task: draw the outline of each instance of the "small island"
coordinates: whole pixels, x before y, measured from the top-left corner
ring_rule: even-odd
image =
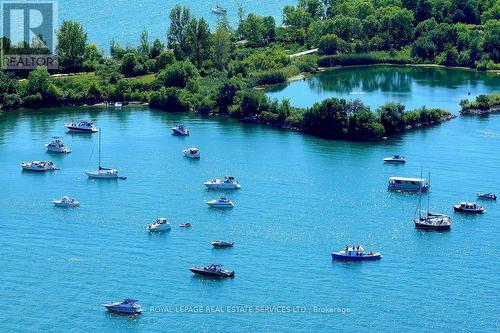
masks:
[[[477,115],[487,115],[487,114],[500,112],[500,92],[494,92],[487,95],[480,95],[473,101],[466,100],[462,100],[460,104],[461,108],[460,114],[464,116]]]

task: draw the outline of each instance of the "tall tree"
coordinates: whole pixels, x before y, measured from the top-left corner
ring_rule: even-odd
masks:
[[[140,38],[140,42],[139,51],[144,54],[144,55],[149,56],[150,51],[149,38],[148,30],[145,27],[141,34]]]
[[[202,66],[204,60],[206,60],[210,57],[211,41],[211,36],[208,24],[203,17],[199,20],[192,18],[188,27],[187,36],[187,41],[190,45],[190,49],[188,53],[193,63],[195,63],[198,69]]]
[[[169,17],[170,17],[170,27],[168,31],[168,47],[175,50],[177,58],[183,58],[189,53],[188,32],[189,27],[192,17],[190,13],[189,8],[177,5],[171,10]]]
[[[76,70],[80,69],[83,63],[83,59],[87,40],[87,34],[79,23],[71,21],[65,20],[56,34],[58,42],[57,47],[57,52],[59,59],[59,63],[65,71]]]
[[[222,70],[227,65],[229,58],[229,53],[231,46],[231,42],[230,37],[228,31],[221,27],[219,27],[216,31],[214,35],[214,45],[213,60],[214,64],[218,70]]]

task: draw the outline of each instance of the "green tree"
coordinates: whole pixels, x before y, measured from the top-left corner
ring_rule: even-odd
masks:
[[[202,18],[199,20],[192,18],[187,31],[187,40],[190,46],[190,50],[189,54],[192,61],[199,69],[202,67],[203,61],[209,59],[212,42],[209,27],[206,21]]]
[[[169,51],[164,51],[159,55],[156,58],[156,69],[159,71],[164,69],[169,65],[173,64],[176,60],[175,55],[172,51],[168,50]]]
[[[157,77],[164,86],[167,87],[185,88],[190,81],[196,80],[200,76],[195,66],[188,61],[183,62],[177,62],[169,66],[165,69],[160,72]]]
[[[230,36],[227,30],[223,28],[219,27],[216,31],[214,35],[214,42],[213,61],[215,66],[218,70],[222,70],[228,65],[229,59],[229,54],[231,46],[231,41]]]
[[[156,58],[163,52],[164,48],[164,46],[160,39],[156,38],[153,42],[153,43],[150,49],[149,56],[151,59],[155,59]]]
[[[490,56],[493,61],[500,62],[500,20],[490,20],[485,23],[484,29],[484,51],[489,52]]]
[[[348,51],[348,47],[347,43],[335,35],[333,34],[328,34],[321,37],[319,42],[318,51],[319,55],[332,55],[340,53],[344,53]]]
[[[237,94],[241,89],[241,85],[236,81],[230,80],[221,85],[217,90],[215,97],[216,103],[219,109],[219,112],[224,113],[228,111],[229,107],[233,105],[235,98]]]
[[[84,69],[89,70],[95,70],[102,59],[103,57],[102,53],[99,49],[95,44],[88,44],[85,48],[83,59],[83,65]]]
[[[170,26],[167,37],[168,41],[168,47],[175,50],[176,56],[180,59],[189,54],[190,46],[188,40],[188,33],[189,25],[191,21],[192,17],[189,8],[178,5],[176,5],[171,11],[169,15],[170,19]]]
[[[65,71],[71,71],[80,69],[83,63],[83,59],[87,40],[87,34],[79,23],[66,20],[62,22],[60,29],[56,32],[57,38],[57,52],[59,59],[59,63]]]
[[[138,50],[138,51],[147,56],[149,56],[150,51],[149,38],[149,34],[146,28],[145,27],[141,34],[140,39],[140,44]]]
[[[305,130],[319,136],[335,139],[345,138],[348,133],[348,129],[350,102],[343,99],[331,98],[325,100],[320,103],[316,103],[304,113],[303,126]]]
[[[322,0],[299,0],[298,7],[304,10],[315,20],[321,19],[324,16],[325,10]]]
[[[388,102],[378,108],[377,111],[379,115],[381,124],[382,124],[387,134],[392,134],[401,129],[404,124],[403,117],[405,106],[400,103]]]
[[[134,76],[142,74],[144,72],[144,68],[142,64],[138,61],[138,58],[135,53],[128,53],[123,56],[123,57],[121,61],[120,70],[123,75],[128,76]]]

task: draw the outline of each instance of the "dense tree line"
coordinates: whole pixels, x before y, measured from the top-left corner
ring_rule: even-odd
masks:
[[[341,100],[327,100],[308,109],[295,109],[289,103],[270,100],[262,93],[251,88],[260,85],[284,83],[290,77],[303,72],[315,72],[319,66],[383,63],[436,63],[453,66],[459,65],[486,69],[497,68],[500,57],[500,1],[452,0],[299,0],[298,6],[288,6],[283,9],[283,25],[278,26],[274,18],[239,12],[239,26],[231,27],[226,17],[222,15],[212,30],[204,19],[194,18],[187,7],[177,6],[170,11],[170,23],[164,40],[157,38],[151,41],[146,28],[139,37],[137,46],[123,46],[115,41],[110,42],[109,57],[94,44],[88,42],[86,33],[79,23],[64,20],[57,32],[57,49],[62,73],[89,72],[67,77],[53,78],[44,67],[30,72],[25,81],[19,81],[17,76],[24,73],[3,72],[0,78],[0,108],[7,110],[22,106],[33,107],[93,103],[112,100],[147,102],[152,106],[172,111],[194,110],[199,112],[228,114],[238,118],[248,118],[277,126],[298,128],[323,137],[357,140],[373,140],[402,131],[406,128],[434,122],[446,115],[441,110],[427,110],[405,111],[402,105],[388,104],[373,112],[360,103]],[[292,58],[288,54],[318,47],[320,55]],[[4,46],[13,47],[5,39]]]

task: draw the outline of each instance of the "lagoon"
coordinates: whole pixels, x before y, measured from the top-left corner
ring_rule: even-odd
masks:
[[[480,94],[486,94],[499,89],[500,85],[500,75],[488,74],[476,71],[435,67],[376,65],[374,66],[357,66],[341,68],[326,71],[302,81],[295,81],[285,85],[274,87],[268,91],[268,96],[280,99],[289,98],[293,106],[300,107],[308,107],[315,103],[331,97],[350,99],[359,99],[374,110],[379,106],[388,101],[402,102],[408,110],[425,106],[431,108],[442,108],[457,114],[460,108],[459,104],[461,99],[473,99]]]
[[[498,332],[498,264],[494,253],[500,252],[500,207],[496,202],[482,201],[488,212],[481,216],[467,216],[453,213],[452,204],[462,200],[475,200],[475,192],[500,191],[499,172],[500,116],[459,118],[435,127],[409,132],[380,143],[356,143],[327,140],[257,125],[243,125],[232,119],[168,113],[139,107],[109,108],[68,107],[46,110],[21,110],[0,115],[0,163],[2,192],[0,198],[0,255],[2,259],[0,294],[5,301],[0,318],[0,326],[6,331],[98,331],[115,332],[206,331],[286,331],[309,332],[355,331],[463,331]],[[415,195],[387,192],[386,185],[389,176],[420,176],[420,170],[431,173],[431,210],[452,215],[452,231],[443,233],[415,231],[412,219],[419,198]],[[129,179],[122,181],[88,181],[83,171],[97,166],[97,135],[65,135],[64,122],[91,118],[102,130],[103,165],[118,168]],[[232,210],[220,211],[208,209],[202,202],[220,195],[203,187],[203,180],[232,174],[242,183],[242,190],[227,194],[237,205]],[[330,253],[349,244],[363,244],[366,250],[382,251],[384,258],[379,262],[343,263],[331,261]],[[138,298],[146,311],[135,319],[108,314],[99,304],[128,297]],[[237,271],[234,279],[219,281],[196,278],[187,270],[190,266],[217,262]],[[43,174],[21,172],[20,161],[51,158],[62,170]],[[65,156],[46,154],[43,145],[59,134],[74,152]],[[454,83],[474,94],[499,87],[498,83],[472,79]],[[150,235],[144,228],[160,215],[168,218],[174,227],[168,234]],[[79,209],[56,209],[50,202],[66,193],[82,201]],[[409,97],[417,86],[423,97],[442,87],[411,77]],[[363,96],[400,95],[394,86],[377,85]],[[406,165],[384,165],[381,159],[394,153],[403,153],[409,161]],[[233,249],[215,251],[209,243],[216,238],[236,241]],[[182,149],[198,145],[202,155],[198,162],[182,157]],[[190,137],[172,137],[170,127],[183,122],[191,131]],[[191,221],[192,229],[177,228],[178,224]]]

